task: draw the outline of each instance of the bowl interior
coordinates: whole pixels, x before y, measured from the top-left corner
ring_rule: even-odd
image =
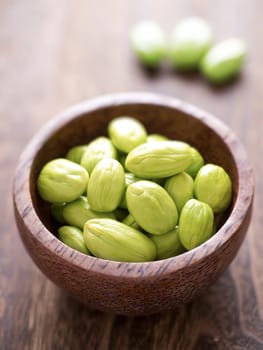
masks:
[[[43,140],[40,144],[32,165],[30,176],[30,189],[33,205],[42,223],[54,234],[56,234],[57,225],[51,217],[48,204],[43,202],[37,194],[36,181],[39,172],[44,164],[50,160],[55,158],[64,156],[70,147],[82,144],[86,144],[98,136],[107,135],[107,126],[110,120],[118,116],[128,115],[136,118],[144,124],[149,133],[157,133],[162,134],[172,139],[179,140],[187,142],[198,149],[203,156],[206,162],[214,163],[223,167],[228,173],[232,179],[234,195],[232,205],[227,212],[216,217],[217,223],[217,228],[221,227],[230,213],[236,198],[238,186],[238,178],[237,167],[233,156],[222,136],[222,132],[220,132],[206,123],[204,119],[193,110],[188,111],[183,109],[168,107],[168,106],[143,103],[126,103],[97,108],[75,112],[74,111],[66,118],[62,118],[58,119],[48,136],[48,138]]]

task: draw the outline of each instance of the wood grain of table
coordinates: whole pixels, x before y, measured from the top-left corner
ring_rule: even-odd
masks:
[[[263,144],[262,140],[263,124],[263,65],[262,22],[263,2],[259,0],[223,0],[219,1],[197,0],[132,0],[75,0],[38,0],[1,0],[0,5],[0,192],[0,348],[4,350],[95,349],[165,349],[188,350],[263,349],[263,212],[262,208],[263,190]],[[12,203],[12,180],[19,154],[36,131],[56,114],[72,104],[103,94],[126,91],[153,91],[183,99],[212,113],[229,125],[241,140],[246,149],[255,173],[256,191],[252,221],[246,238],[237,256],[224,274],[207,292],[191,303],[176,310],[151,316],[130,318],[91,310],[68,296],[45,277],[32,262],[20,241],[14,221]],[[157,20],[168,33],[178,20],[191,14],[199,15],[211,23],[217,41],[232,36],[238,36],[246,41],[249,53],[242,75],[232,83],[222,87],[213,87],[198,74],[179,74],[165,64],[155,75],[146,73],[137,63],[131,51],[128,37],[131,26],[139,20],[148,18]]]

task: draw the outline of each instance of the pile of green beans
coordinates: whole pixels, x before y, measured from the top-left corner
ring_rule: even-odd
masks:
[[[214,216],[228,209],[232,199],[232,185],[230,177],[222,167],[210,163],[206,164],[200,152],[189,144],[178,140],[171,140],[161,134],[148,134],[143,124],[138,120],[128,116],[123,116],[112,119],[108,126],[108,136],[99,136],[87,144],[75,146],[68,150],[64,158],[53,159],[43,166],[38,176],[37,183],[38,192],[41,198],[50,203],[51,214],[59,225],[58,236],[64,243],[82,253],[93,255],[100,258],[118,261],[137,262],[150,261],[172,257],[195,248],[210,238],[216,231]]]
[[[143,21],[135,25],[131,32],[131,41],[134,52],[140,62],[144,65],[150,68],[155,68],[159,66],[162,61],[167,60],[178,70],[183,71],[199,70],[210,82],[217,83],[225,83],[237,76],[241,69],[246,55],[246,47],[242,40],[235,38],[230,38],[218,43],[214,43],[213,33],[211,28],[208,23],[201,18],[197,17],[191,17],[181,20],[174,28],[169,41],[159,24],[153,21]]]

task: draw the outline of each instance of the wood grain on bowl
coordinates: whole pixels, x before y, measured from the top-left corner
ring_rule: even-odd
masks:
[[[254,188],[252,172],[241,144],[231,130],[216,118],[184,102],[169,97],[145,93],[129,93],[106,96],[85,102],[66,111],[55,118],[34,137],[22,155],[16,173],[13,195],[16,219],[20,234],[28,252],[36,264],[52,281],[83,302],[96,309],[129,315],[154,313],[174,308],[189,301],[214,282],[226,268],[235,256],[243,240],[250,221]],[[224,167],[232,179],[234,195],[231,207],[225,214],[219,217],[219,230],[211,239],[193,250],[173,258],[147,263],[120,263],[83,255],[66,246],[56,238],[56,226],[47,209],[47,205],[37,196],[36,179],[41,168],[47,161],[64,155],[69,148],[75,145],[86,143],[98,136],[107,134],[107,126],[112,117],[128,115],[139,119],[145,126],[149,133],[161,133],[172,139],[184,140],[199,149],[207,162],[212,162]]]

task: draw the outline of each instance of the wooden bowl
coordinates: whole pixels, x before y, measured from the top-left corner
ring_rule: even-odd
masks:
[[[188,302],[213,283],[222,273],[234,258],[243,240],[250,221],[254,188],[253,174],[241,144],[231,130],[219,120],[204,111],[173,98],[147,93],[126,93],[106,96],[82,103],[67,110],[52,120],[38,132],[26,148],[21,156],[14,180],[13,195],[16,221],[21,238],[30,256],[43,273],[57,285],[91,307],[104,311],[130,315],[149,314],[171,309]],[[207,162],[211,162],[223,166],[232,179],[234,192],[231,208],[219,218],[219,228],[216,234],[206,242],[194,249],[175,257],[154,262],[138,263],[127,263],[105,260],[82,254],[63,244],[56,236],[56,225],[50,216],[47,205],[39,198],[36,188],[36,179],[41,168],[47,161],[64,155],[71,146],[86,143],[96,137],[107,133],[107,125],[112,118],[122,115],[130,115],[142,121],[150,133],[162,133],[170,138],[185,141],[198,148]]]

